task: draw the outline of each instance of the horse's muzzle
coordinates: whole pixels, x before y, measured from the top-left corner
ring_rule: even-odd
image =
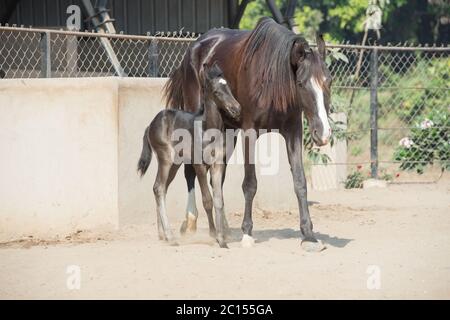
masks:
[[[331,129],[328,129],[328,132],[325,132],[320,135],[317,130],[313,130],[312,135],[313,142],[318,146],[323,146],[327,144],[328,144],[329,141],[331,136]]]

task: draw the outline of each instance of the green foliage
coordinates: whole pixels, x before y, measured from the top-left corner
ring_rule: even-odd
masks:
[[[359,156],[363,151],[361,146],[357,145],[358,146],[354,146],[351,148],[351,152],[350,152],[352,156]]]
[[[319,10],[311,7],[305,4],[301,10],[297,10],[294,17],[294,21],[298,28],[305,37],[309,40],[315,39],[315,34],[320,30],[320,25],[323,21],[323,13]]]
[[[328,53],[327,51],[326,62],[327,66],[330,66],[333,60],[335,60],[339,61],[340,60],[346,63],[348,63],[349,62],[348,57],[343,53],[339,51],[342,49],[338,48],[327,48]]]
[[[266,16],[272,16],[266,4],[266,0],[256,0],[252,1],[248,4],[239,26],[240,29],[248,30],[253,29],[260,18]],[[277,6],[280,6],[283,2],[280,0],[276,1]]]
[[[329,9],[328,14],[333,25],[338,28],[344,30],[350,31],[356,33],[361,32],[365,29],[363,25],[365,18],[365,14],[368,4],[368,0],[348,0],[346,6],[338,3],[343,1],[337,1],[336,7]]]
[[[344,183],[344,185],[345,189],[360,188],[362,188],[363,187],[364,177],[362,172],[359,169],[348,175]]]
[[[383,172],[380,176],[379,178],[382,180],[388,181],[389,182],[393,180],[393,175],[386,172]]]
[[[401,162],[400,168],[403,170],[415,170],[417,173],[422,174],[426,166],[439,162],[442,169],[450,170],[450,137],[449,133],[450,121],[449,111],[446,112],[432,112],[425,117],[421,117],[415,128],[411,129],[411,135],[402,139],[394,154],[394,160]]]
[[[418,61],[415,67],[411,68],[404,74],[397,73],[388,66],[392,64],[384,64],[380,66],[380,74],[387,79],[384,85],[387,86],[391,85],[394,86],[399,84],[407,89],[396,91],[390,99],[401,102],[396,111],[399,117],[407,123],[424,113],[429,112],[434,109],[450,105],[450,96],[445,88],[450,87],[450,77],[448,71],[450,68],[450,58],[445,58],[428,60],[417,57]],[[424,89],[415,90],[414,88],[433,88],[428,90]]]
[[[331,160],[328,155],[320,152],[320,148],[315,146],[311,136],[308,123],[305,118],[303,121],[303,144],[306,151],[307,157],[313,164],[320,164],[318,163],[327,164]],[[339,121],[333,121],[330,117],[329,119],[330,126],[332,130],[332,134],[330,138],[330,145],[333,146],[336,141],[345,140],[346,138],[346,132],[342,128],[343,123]]]
[[[366,11],[369,5],[375,3],[381,8],[383,29],[381,33],[381,39],[385,42],[412,41],[426,43],[431,43],[442,38],[445,43],[445,26],[440,29],[441,21],[447,20],[450,7],[449,1],[440,0],[424,2],[420,1],[397,0],[393,1],[383,0],[324,0],[320,1],[308,0],[298,0],[297,8],[294,15],[294,19],[301,33],[309,39],[313,39],[315,32],[320,31],[325,34],[326,41],[337,42],[348,40],[353,43],[361,42],[366,16]],[[271,15],[264,0],[254,0],[249,3],[240,24],[240,29],[253,29],[259,18]],[[276,0],[277,5],[283,13],[287,4],[287,0]],[[424,31],[424,27],[430,29]]]

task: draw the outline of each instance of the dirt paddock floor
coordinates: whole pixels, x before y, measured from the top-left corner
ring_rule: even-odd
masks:
[[[81,231],[65,239],[52,241],[26,240],[0,245],[0,299],[22,298],[43,299],[115,298],[232,299],[356,299],[429,298],[450,299],[450,180],[442,178],[437,184],[421,185],[391,185],[385,189],[349,190],[326,192],[310,192],[311,212],[317,236],[326,244],[327,249],[319,253],[307,253],[300,248],[297,212],[268,212],[254,210],[254,236],[257,242],[253,248],[240,247],[242,213],[227,213],[231,229],[230,249],[220,249],[208,235],[205,215],[200,211],[199,230],[195,236],[180,240],[180,246],[173,247],[157,240],[155,225],[128,226],[116,233],[97,234]],[[70,289],[67,285],[72,264],[79,267],[80,289]],[[180,221],[172,221],[173,228],[179,228]]]

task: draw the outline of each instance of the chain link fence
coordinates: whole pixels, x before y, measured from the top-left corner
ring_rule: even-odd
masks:
[[[347,181],[349,187],[360,184],[362,180],[370,176],[398,182],[432,182],[437,180],[445,170],[450,169],[450,138],[449,134],[450,120],[450,47],[405,47],[397,46],[381,47],[336,45],[340,52],[344,54],[348,61],[334,60],[330,66],[333,77],[333,111],[344,113],[347,119],[346,129],[343,133],[347,142],[347,164],[349,177]]]
[[[333,78],[332,103],[333,112],[343,115],[346,120],[343,128],[335,138],[347,141],[345,162],[328,162],[328,166],[345,167],[346,185],[350,187],[358,186],[364,178],[377,176],[387,180],[403,182],[410,181],[429,182],[437,180],[444,170],[450,168],[449,124],[450,112],[450,47],[363,46],[339,44],[329,46],[333,52],[343,54],[344,59],[335,59],[333,53],[329,62]],[[198,36],[193,34],[162,34],[155,36],[136,36],[117,34],[104,34],[41,29],[34,29],[0,26],[0,76],[9,78],[70,77],[90,77],[119,75],[133,77],[167,77],[180,64],[189,45]]]
[[[0,68],[6,78],[72,77],[83,77],[112,76],[117,75],[133,77],[167,77],[180,63],[189,45],[198,36],[187,33],[161,34],[154,36],[137,36],[118,34],[105,34],[56,30],[23,28],[0,26]]]

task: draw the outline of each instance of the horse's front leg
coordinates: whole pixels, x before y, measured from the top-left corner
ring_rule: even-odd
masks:
[[[298,201],[300,216],[300,228],[303,239],[302,240],[302,247],[307,251],[320,251],[325,248],[315,237],[313,231],[313,225],[310,217],[307,199],[307,187],[302,158],[302,132],[296,130],[296,132],[288,134],[283,134],[286,142],[287,152],[293,178],[294,188]]]
[[[198,211],[196,206],[195,197],[195,183],[196,173],[193,164],[184,164],[184,172],[187,185],[188,193],[188,200],[186,210],[185,220],[184,220],[180,229],[180,234],[192,234],[196,232],[197,226]]]
[[[244,180],[242,184],[242,189],[244,194],[245,202],[244,216],[241,228],[243,232],[243,237],[241,243],[242,247],[252,247],[254,244],[254,240],[252,236],[253,223],[252,218],[252,208],[253,200],[257,190],[257,183],[254,160],[254,152],[256,140],[248,137],[243,136],[244,171],[245,170]]]

